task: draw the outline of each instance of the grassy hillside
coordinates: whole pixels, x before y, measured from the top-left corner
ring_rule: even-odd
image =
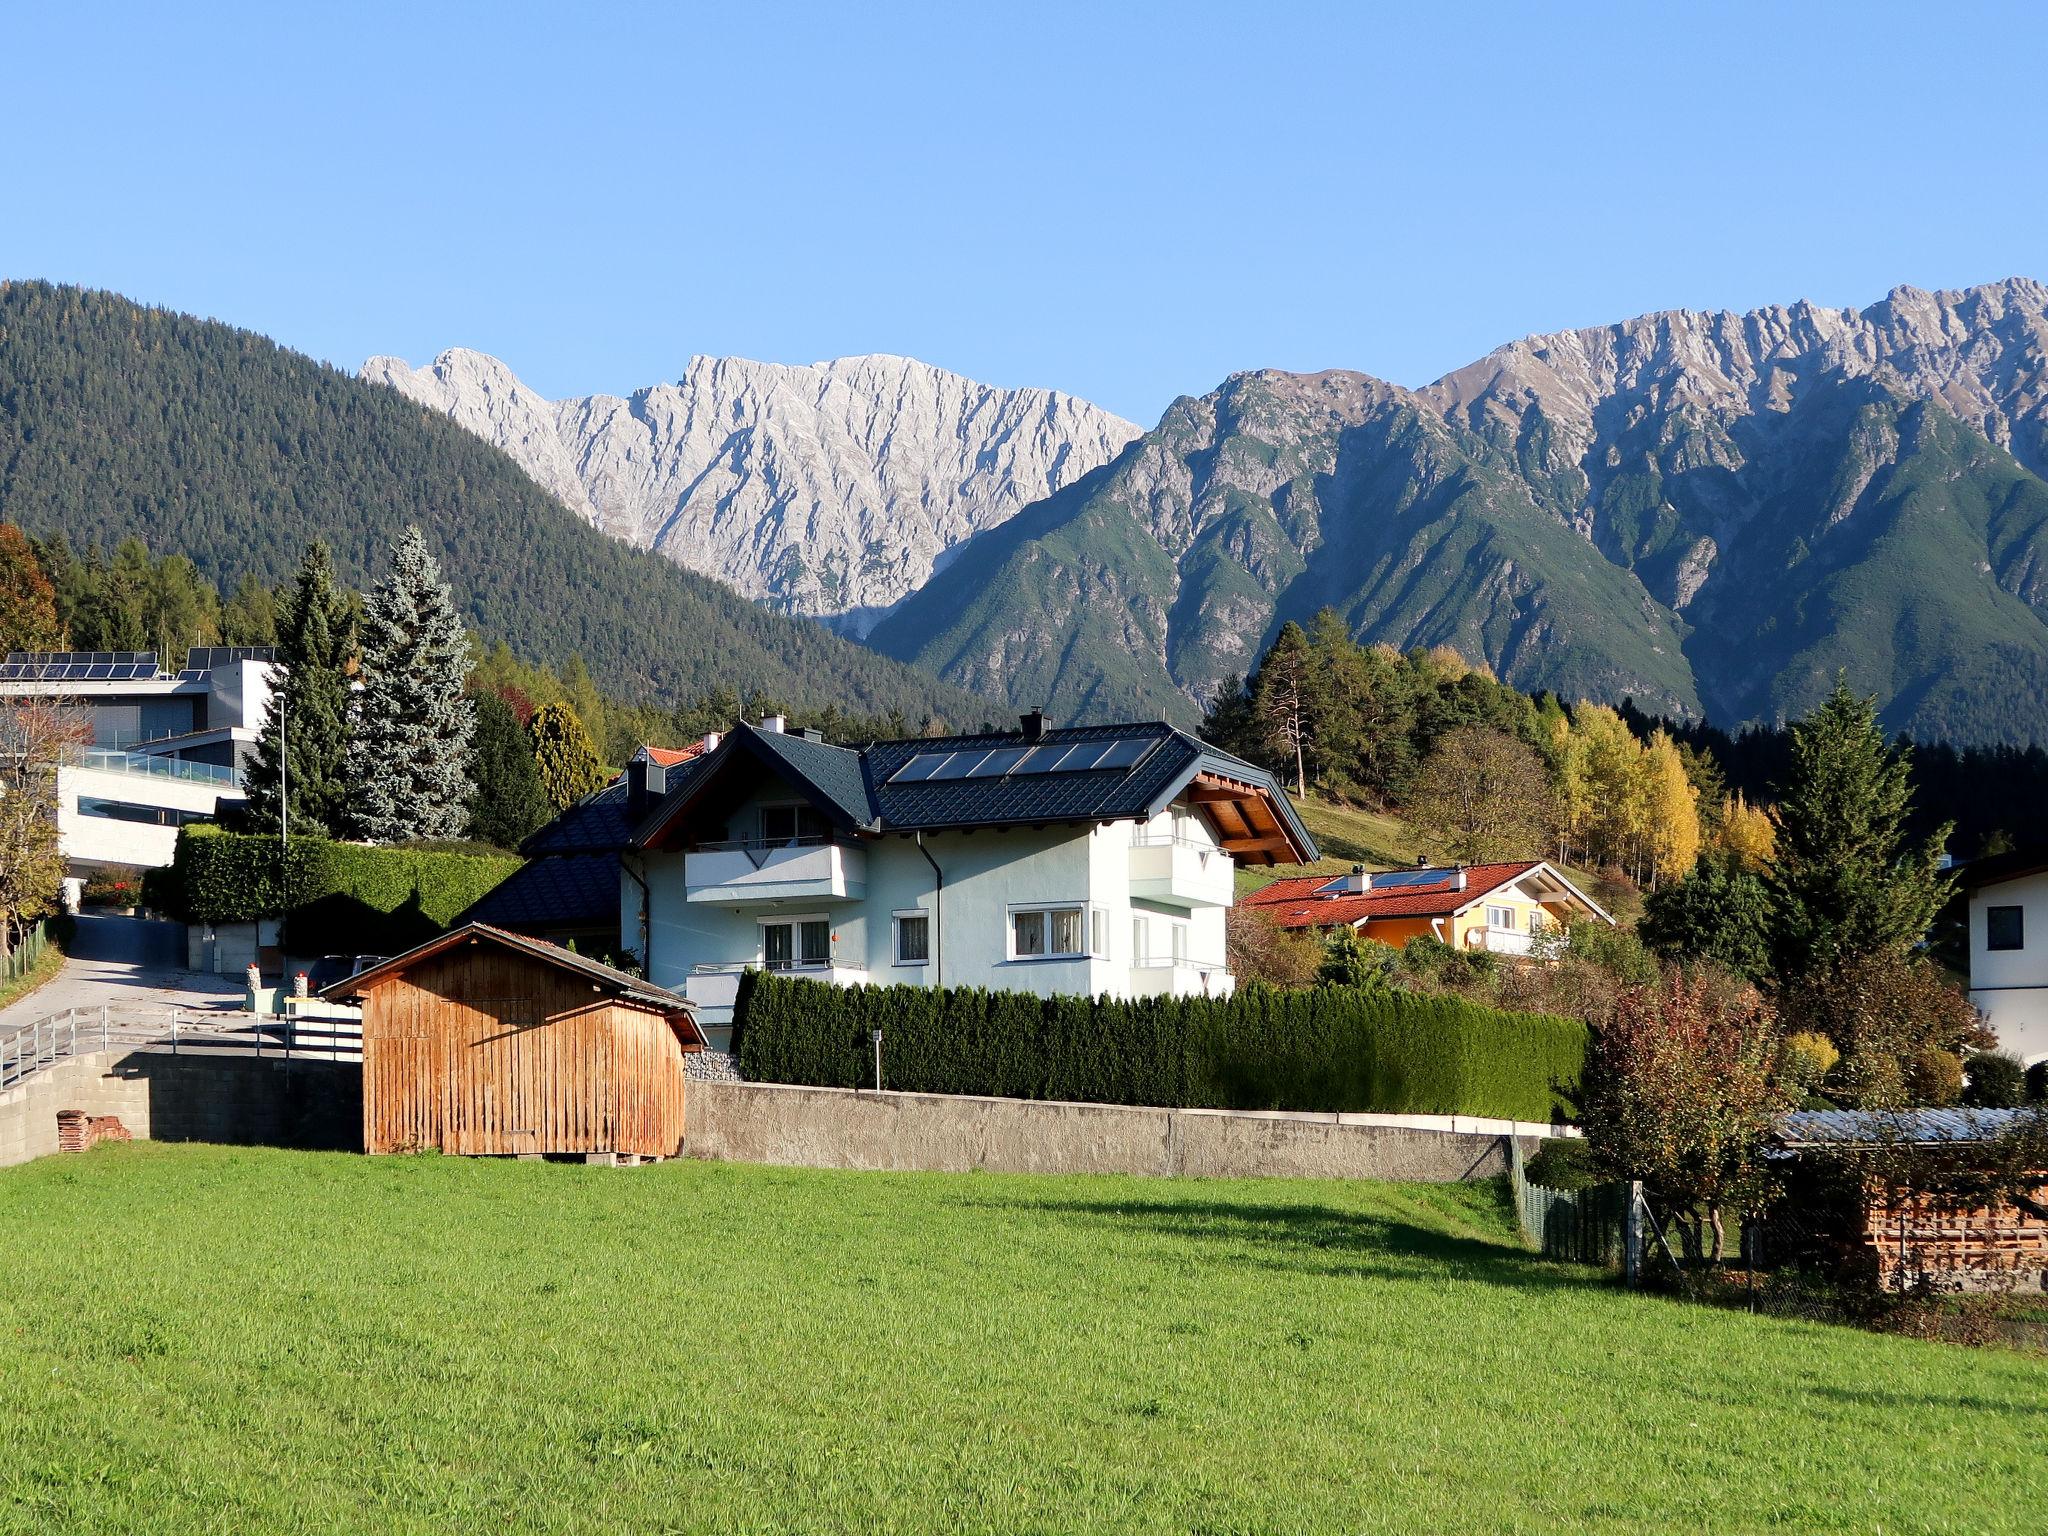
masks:
[[[843,1173],[686,1163],[632,1172],[431,1156],[383,1159],[137,1143],[0,1173],[0,1224],[11,1236],[0,1367],[0,1529],[167,1534],[221,1531],[1432,1531],[2031,1531],[2039,1525],[2037,1425],[2048,1363],[1621,1294],[1594,1274],[1535,1260],[1512,1239],[1493,1187]]]
[[[409,522],[424,527],[468,623],[531,660],[557,663],[579,652],[604,690],[629,699],[683,700],[718,686],[771,693],[797,709],[938,716],[956,724],[977,724],[992,711],[979,700],[802,621],[770,613],[715,583],[601,534],[547,496],[506,456],[437,413],[240,329],[140,306],[114,295],[29,282],[0,282],[0,518],[104,550],[133,533],[161,552],[186,553],[224,590],[249,571],[274,584],[287,576],[312,538],[326,538],[347,578],[363,585],[381,571],[390,540]]]

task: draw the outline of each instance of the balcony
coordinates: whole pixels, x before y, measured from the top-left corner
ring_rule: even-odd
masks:
[[[1186,908],[1230,906],[1234,898],[1234,860],[1220,849],[1172,834],[1139,832],[1134,838],[1129,857],[1130,894],[1133,898]]]
[[[686,901],[729,905],[791,900],[858,900],[865,896],[865,849],[823,839],[800,839],[793,842],[742,842],[709,844],[687,851],[683,862]]]
[[[1130,995],[1137,998],[1159,996],[1173,997],[1230,996],[1236,984],[1225,963],[1161,958],[1141,961],[1132,967],[1130,975]]]
[[[1492,953],[1526,958],[1534,952],[1535,935],[1515,931],[1488,927],[1467,931],[1466,942],[1469,947],[1488,951]]]
[[[729,1025],[741,977],[748,971],[767,968],[758,960],[710,962],[694,966],[685,978],[684,995],[698,1007],[698,1023],[719,1026]],[[870,978],[866,969],[821,962],[796,962],[789,965],[773,967],[777,973],[849,986],[865,984]]]

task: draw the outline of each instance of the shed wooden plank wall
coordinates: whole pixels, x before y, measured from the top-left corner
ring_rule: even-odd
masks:
[[[470,945],[424,960],[406,973],[375,984],[364,999],[364,1149],[373,1153],[423,1148],[473,1155],[610,1152],[673,1157],[683,1139],[685,1078],[682,1049],[661,1014],[611,998],[580,979],[537,960],[486,945]]]

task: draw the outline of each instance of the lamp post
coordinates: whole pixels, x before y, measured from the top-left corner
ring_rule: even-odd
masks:
[[[869,1033],[874,1055],[875,1088],[877,1092],[882,1091],[882,1047],[883,1031],[880,1025],[872,1026]]]

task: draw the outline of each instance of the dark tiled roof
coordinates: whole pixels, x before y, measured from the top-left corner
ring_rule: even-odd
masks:
[[[331,1001],[355,995],[378,982],[403,973],[418,962],[474,941],[490,942],[583,977],[619,997],[673,1014],[694,1015],[696,1005],[682,996],[552,943],[486,924],[472,921],[321,990],[321,996]]]
[[[558,854],[598,852],[623,848],[630,841],[631,827],[627,816],[628,790],[622,777],[565,809],[522,843],[520,851],[531,857]]]
[[[793,735],[737,726],[717,751],[684,766],[691,777],[679,781],[672,771],[664,804],[672,810],[701,774],[714,774],[741,753],[778,766],[791,780],[812,786],[824,807],[860,829],[885,832],[1141,818],[1161,808],[1197,771],[1209,771],[1260,788],[1308,858],[1316,857],[1314,844],[1282,790],[1268,773],[1161,722],[1047,729],[1038,740],[1040,746],[1129,739],[1146,744],[1142,755],[1125,767],[900,783],[891,780],[916,755],[1024,746],[1023,737],[1010,732],[874,742],[856,751]],[[651,837],[664,822],[658,811],[637,832],[640,839]]]
[[[1795,1111],[1779,1117],[1774,1138],[1785,1146],[1814,1146],[1957,1145],[1991,1141],[2042,1115],[2039,1109],[1947,1109],[1927,1108],[1904,1110],[1841,1110]]]
[[[534,858],[477,902],[457,921],[475,921],[516,930],[552,928],[617,928],[620,905],[619,859],[615,851]]]

